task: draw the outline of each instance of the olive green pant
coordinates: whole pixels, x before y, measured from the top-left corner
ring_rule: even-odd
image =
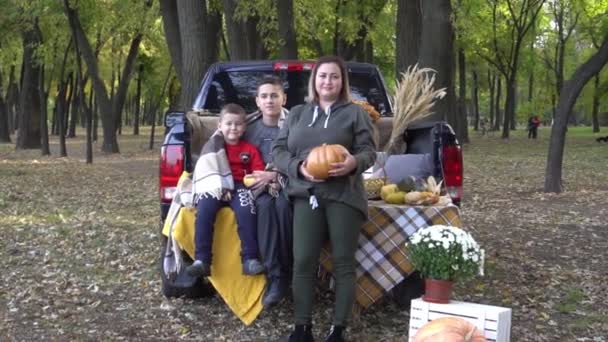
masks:
[[[340,202],[318,199],[319,207],[313,210],[310,205],[308,199],[296,198],[294,204],[293,246],[294,251],[293,290],[295,317],[295,324],[312,324],[312,312],[315,295],[316,276],[319,264],[320,251],[328,236],[330,241],[333,270],[335,281],[335,299],[334,316],[332,324],[344,326],[349,318],[354,303],[356,274],[355,269],[355,254],[358,244],[358,237],[365,219],[361,212],[354,208]]]

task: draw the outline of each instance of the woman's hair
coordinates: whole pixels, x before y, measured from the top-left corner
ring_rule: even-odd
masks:
[[[342,81],[342,87],[339,95],[337,101],[342,102],[351,101],[350,88],[348,74],[345,61],[341,57],[337,56],[322,56],[317,60],[312,70],[309,80],[307,102],[319,102],[319,96],[316,90],[315,84],[316,78],[317,73],[319,68],[322,64],[335,63],[339,68],[341,73]]]
[[[281,90],[284,90],[283,82],[280,77],[279,77],[275,75],[265,75],[262,79],[262,80],[258,85],[256,91],[257,92],[259,92],[260,86],[268,84],[280,87]]]
[[[245,109],[241,106],[237,104],[233,103],[228,103],[222,107],[219,117],[220,121],[223,119],[226,114],[234,114],[242,116],[244,120],[246,116],[246,112]]]

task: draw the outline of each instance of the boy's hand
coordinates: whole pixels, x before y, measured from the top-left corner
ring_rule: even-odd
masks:
[[[255,176],[256,180],[251,186],[252,189],[257,189],[261,187],[263,187],[269,184],[275,180],[277,175],[276,176],[276,172],[272,171],[253,171],[253,175]]]
[[[230,201],[232,196],[230,191],[226,190],[224,190],[224,191],[221,198],[222,201],[228,202]]]

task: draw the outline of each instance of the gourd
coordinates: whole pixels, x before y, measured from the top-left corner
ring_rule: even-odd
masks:
[[[246,175],[245,175],[243,179],[243,184],[248,188],[255,183],[256,179],[254,175],[250,174]]]
[[[323,144],[312,149],[309,154],[306,160],[306,169],[310,175],[311,175],[316,179],[327,179],[329,176],[328,172],[331,170],[331,164],[341,162],[345,160],[348,153],[347,149],[341,145],[335,144]]]
[[[382,186],[380,191],[382,200],[386,201],[387,197],[391,194],[398,192],[399,190],[396,184],[389,184]]]
[[[405,200],[406,192],[400,191],[396,191],[398,192],[391,193],[386,196],[385,201],[386,203],[393,204],[404,204]]]
[[[414,338],[414,342],[485,342],[486,339],[481,331],[475,326],[469,322],[461,318],[453,317],[442,317],[429,322],[422,326],[417,332]]]

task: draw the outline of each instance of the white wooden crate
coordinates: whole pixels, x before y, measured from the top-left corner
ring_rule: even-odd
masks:
[[[456,301],[452,301],[448,304],[439,304],[426,302],[419,298],[412,300],[411,305],[409,331],[409,341],[412,342],[417,330],[421,328],[424,324],[437,318],[449,316],[462,318],[476,325],[484,334],[488,341],[505,342],[510,342],[511,314],[511,309],[503,307],[485,305]]]

